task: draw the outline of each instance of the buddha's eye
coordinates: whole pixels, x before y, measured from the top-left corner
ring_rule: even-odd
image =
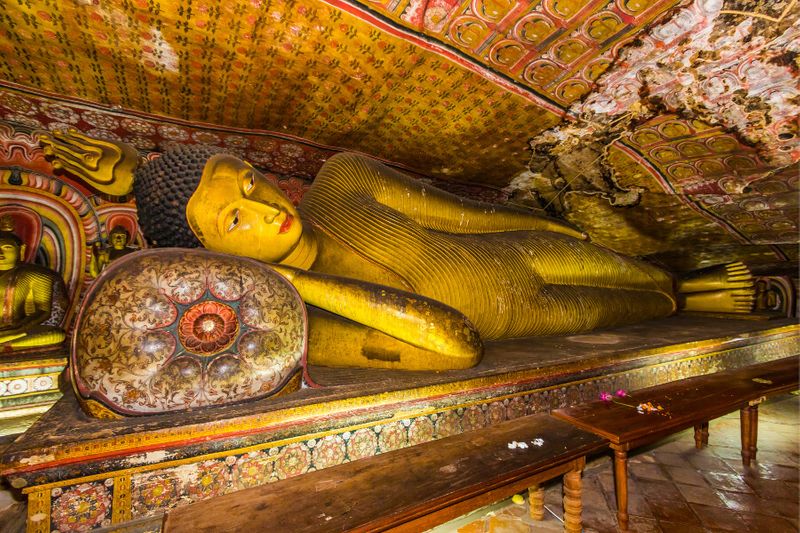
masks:
[[[255,185],[255,176],[253,172],[247,172],[244,176],[244,193],[250,193],[253,189]]]
[[[237,227],[239,223],[239,210],[235,209],[229,216],[230,221],[227,230],[229,232],[233,231]]]

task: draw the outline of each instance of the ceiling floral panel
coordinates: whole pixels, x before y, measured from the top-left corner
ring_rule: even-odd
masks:
[[[528,194],[588,231],[592,237],[626,253],[662,258],[675,269],[692,268],[741,256],[755,262],[791,265],[797,256],[800,141],[800,80],[796,58],[800,48],[800,24],[795,1],[696,0],[681,5],[642,33],[620,52],[614,63],[597,82],[596,89],[569,109],[573,118],[531,139],[531,174],[511,183],[507,191],[513,198]],[[619,209],[594,205],[603,199]]]
[[[788,198],[785,194],[764,193],[754,190],[752,194],[734,195],[737,201],[729,203],[725,208],[712,209],[680,191],[670,190],[666,181],[657,171],[645,172],[642,165],[649,165],[640,154],[620,143],[613,145],[608,154],[608,164],[616,175],[620,176],[619,185],[624,188],[637,188],[643,191],[639,202],[635,207],[617,208],[600,196],[576,192],[565,192],[566,219],[580,226],[591,235],[593,241],[629,255],[644,257],[674,271],[687,271],[736,260],[744,261],[753,267],[764,264],[768,268],[788,268],[795,271],[798,257],[797,247],[793,240],[781,241],[776,237],[761,239],[745,237],[751,229],[747,220],[755,221],[759,228],[766,223],[790,220],[789,212],[797,213],[796,200],[781,208],[769,207],[751,211],[754,198],[774,206]],[[784,233],[784,238],[796,239],[797,231]],[[774,189],[785,190],[780,185]]]
[[[326,145],[359,150],[428,174],[496,184],[525,168],[525,139],[560,122],[560,116],[540,107],[517,92],[506,90],[475,70],[449,60],[431,48],[337,8],[315,0],[283,0],[236,2],[209,0],[188,4],[142,0],[105,2],[31,0],[20,4],[5,4],[0,13],[0,77],[12,83],[117,108],[248,130],[269,130],[305,138]]]
[[[799,212],[796,198],[800,189],[798,171],[795,166],[776,167],[764,161],[755,148],[742,144],[737,138],[720,127],[711,127],[698,120],[689,121],[673,116],[663,116],[640,127],[622,142],[636,148],[634,158],[641,158],[641,165],[651,167],[664,188],[686,200],[695,210],[717,221],[742,242],[750,244],[782,243],[787,244],[797,242]]]
[[[542,97],[542,106],[563,110],[591,91],[597,78],[611,65],[619,50],[658,16],[678,4],[677,0],[381,0],[357,0],[403,26],[431,37],[441,44],[465,54],[517,84],[532,90]]]
[[[297,138],[268,133],[197,124],[130,111],[124,112],[50,96],[4,87],[0,84],[0,166],[18,166],[53,174],[53,168],[46,159],[37,139],[40,132],[74,128],[90,136],[126,142],[132,145],[148,158],[156,157],[164,150],[175,144],[201,144],[211,146],[235,155],[259,168],[275,181],[294,203],[298,204],[325,160],[339,151]],[[408,168],[398,167],[406,173],[440,188],[466,197],[493,202],[503,202],[507,198],[501,189],[414,174]],[[60,178],[70,180],[59,173]]]

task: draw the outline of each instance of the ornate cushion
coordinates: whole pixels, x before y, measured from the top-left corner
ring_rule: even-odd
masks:
[[[161,413],[213,405],[221,405],[259,398],[299,387],[301,371],[305,364],[307,321],[304,303],[292,285],[267,265],[256,261],[202,250],[156,249],[130,254],[112,263],[93,285],[82,304],[72,342],[71,373],[73,384],[84,407],[95,416],[134,415]]]

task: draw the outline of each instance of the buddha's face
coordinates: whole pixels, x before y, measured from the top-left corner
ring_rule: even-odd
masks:
[[[19,262],[24,253],[25,245],[21,245],[11,239],[3,238],[0,241],[0,271],[12,270]]]
[[[113,229],[109,235],[109,239],[111,244],[114,249],[119,250],[124,249],[127,243],[128,239],[127,232],[123,231],[114,231]]]
[[[210,158],[204,168],[200,183],[187,204],[186,212],[188,224],[206,249],[253,258],[268,262],[278,262],[289,254],[299,242],[302,232],[302,225],[297,211],[276,185],[248,164],[232,156],[219,154]]]

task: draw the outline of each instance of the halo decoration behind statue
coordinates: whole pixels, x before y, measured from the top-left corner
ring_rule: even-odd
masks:
[[[91,415],[103,418],[161,413],[246,401],[299,389],[307,349],[307,318],[304,304],[293,285],[267,265],[253,260],[206,251],[165,248],[129,254],[109,266],[98,279],[82,304],[71,349],[71,377],[81,404]]]

